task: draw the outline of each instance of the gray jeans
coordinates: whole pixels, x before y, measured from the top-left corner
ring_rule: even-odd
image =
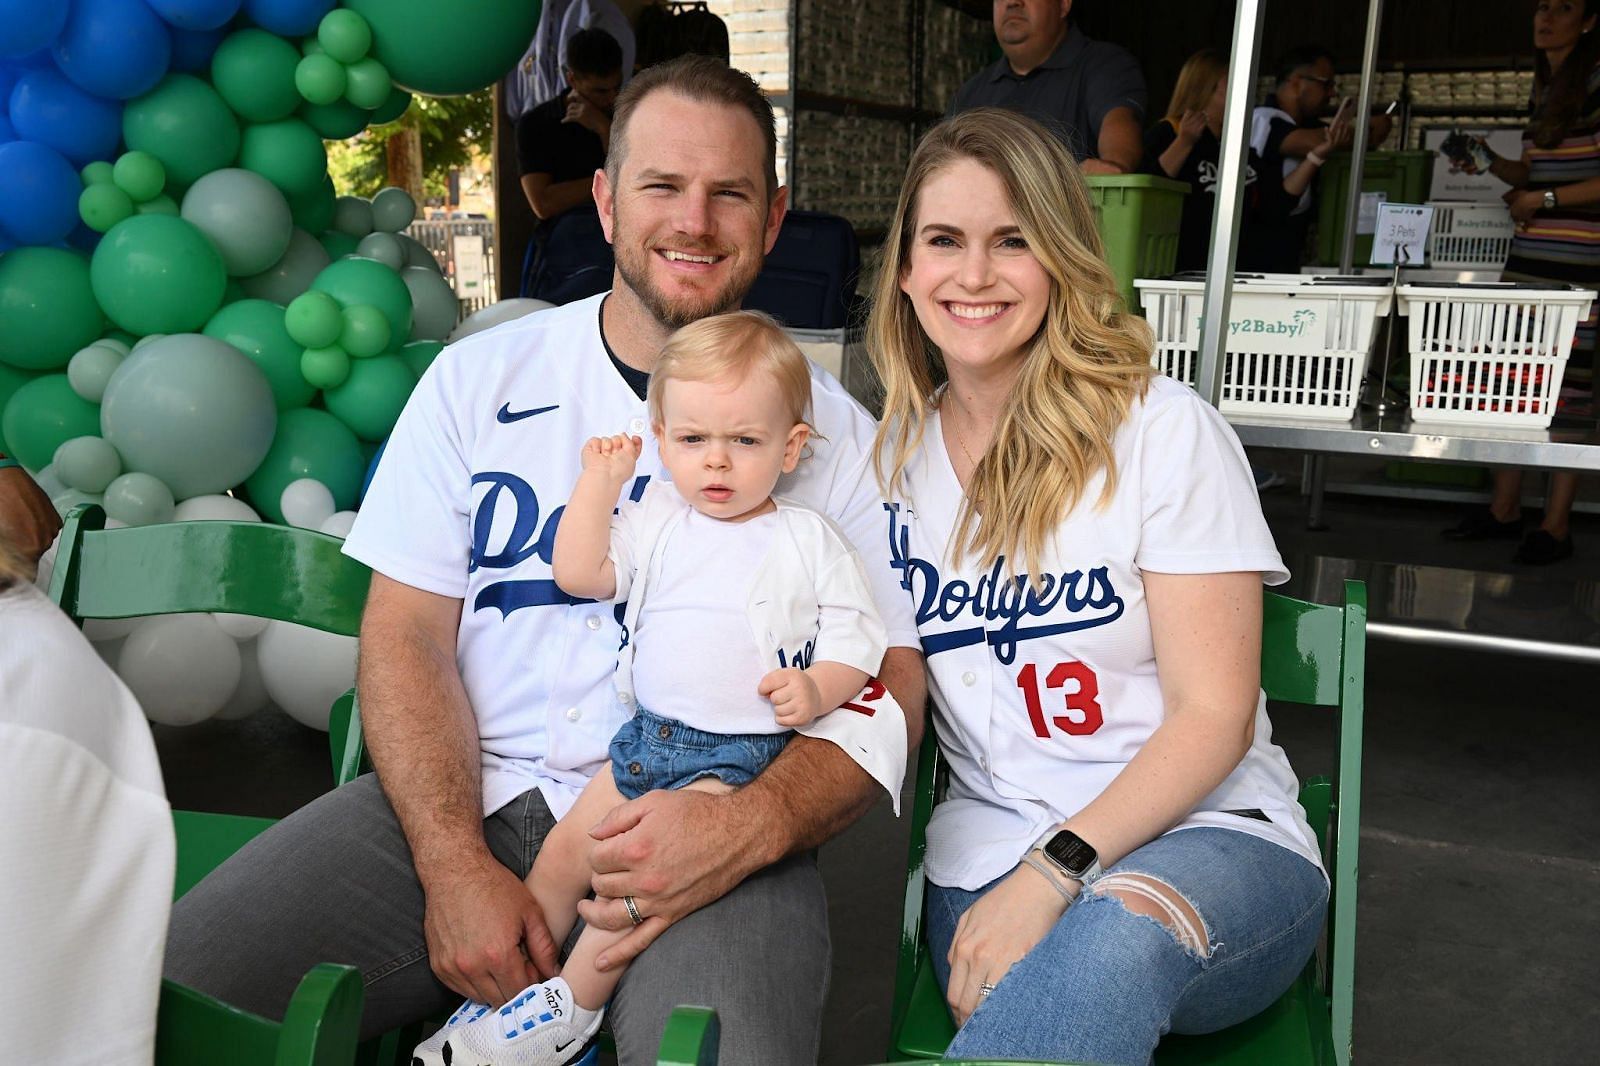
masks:
[[[432,974],[423,937],[424,899],[402,830],[374,775],[370,774],[318,798],[251,842],[175,904],[167,944],[165,976],[234,1005],[271,1018],[281,1018],[296,984],[315,963],[329,961],[359,967],[366,987],[362,1039],[449,1011],[461,1001]],[[831,957],[824,892],[813,854],[784,861],[750,878],[730,894],[672,926],[632,965],[615,994],[607,1018],[622,1066],[654,1062],[666,1018],[675,1005],[694,1004],[716,1007],[722,1024],[723,1063],[815,1064]],[[530,790],[484,821],[489,849],[507,868],[524,878],[554,820],[541,794]]]

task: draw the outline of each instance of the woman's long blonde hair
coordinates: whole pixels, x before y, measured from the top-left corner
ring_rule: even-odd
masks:
[[[879,485],[891,499],[904,491],[904,469],[921,443],[929,415],[936,405],[936,375],[943,363],[899,283],[909,270],[920,191],[931,175],[957,160],[970,159],[996,173],[1004,186],[1015,223],[1052,282],[1044,320],[1027,347],[1011,397],[972,476],[951,546],[956,558],[974,554],[987,567],[999,556],[1021,557],[1036,576],[1054,530],[1077,503],[1094,473],[1106,472],[1099,505],[1109,501],[1117,482],[1112,439],[1152,374],[1153,335],[1145,322],[1125,309],[1113,275],[1105,261],[1093,206],[1078,166],[1062,144],[1033,121],[1010,111],[979,107],[930,129],[913,154],[886,245],[866,337],[873,362],[885,389],[884,415],[875,441]]]
[[[1203,110],[1211,100],[1218,83],[1228,75],[1228,60],[1219,49],[1205,48],[1191,55],[1181,68],[1164,118],[1176,126],[1187,111]]]

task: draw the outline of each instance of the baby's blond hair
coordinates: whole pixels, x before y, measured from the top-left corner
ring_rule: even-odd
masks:
[[[647,395],[648,408],[653,425],[663,425],[662,399],[665,383],[671,380],[706,382],[730,378],[741,383],[750,372],[761,370],[776,382],[793,423],[806,423],[811,400],[811,376],[806,358],[773,317],[758,311],[743,310],[706,317],[681,328],[671,335],[660,353],[650,378]]]

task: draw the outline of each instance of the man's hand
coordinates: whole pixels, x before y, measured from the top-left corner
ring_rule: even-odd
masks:
[[[595,470],[620,487],[634,475],[637,461],[642,452],[642,438],[635,436],[620,434],[602,438],[592,438],[586,442],[581,454],[582,468],[584,472]]]
[[[0,468],[0,539],[9,542],[30,566],[35,566],[61,529],[61,520],[48,496],[26,471],[18,467]]]
[[[491,1006],[499,1006],[531,984],[556,974],[558,952],[540,908],[524,883],[490,856],[475,867],[426,887],[425,938],[432,969],[442,982],[458,994]]]
[[[574,91],[569,97],[567,109],[562,121],[577,124],[591,131],[608,143],[612,120],[602,111]]]
[[[822,708],[820,693],[815,681],[802,669],[791,667],[772,671],[763,677],[758,686],[758,694],[770,700],[773,705],[777,723],[791,729],[808,725],[821,714],[834,708]]]
[[[598,957],[596,965],[602,972],[633,960],[674,922],[725,895],[768,861],[747,837],[753,824],[739,816],[737,798],[688,789],[653,791],[617,807],[589,832],[597,842],[591,854],[592,886],[598,899],[579,903],[579,912],[587,923],[610,931],[633,929],[630,934]],[[634,928],[621,897],[631,895],[644,921]]]

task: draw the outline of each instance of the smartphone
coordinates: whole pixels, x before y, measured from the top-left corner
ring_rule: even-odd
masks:
[[[1382,113],[1384,115],[1392,115],[1397,109],[1401,101],[1397,98],[1386,107]]]
[[[1440,150],[1458,169],[1473,173],[1488,173],[1492,160],[1488,150],[1479,138],[1472,136],[1458,128],[1452,130],[1440,144]]]

